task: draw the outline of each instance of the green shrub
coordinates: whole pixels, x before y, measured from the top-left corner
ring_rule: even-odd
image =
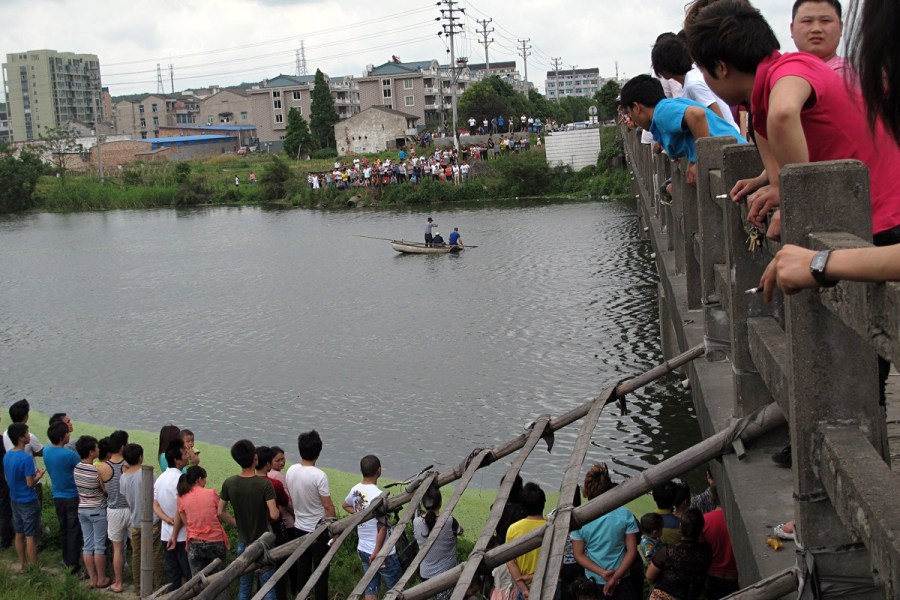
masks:
[[[337,153],[336,149],[328,147],[313,151],[311,154],[311,159],[328,159],[337,157]]]
[[[289,184],[294,177],[290,167],[287,163],[276,155],[272,155],[272,159],[268,167],[263,173],[259,179],[262,190],[262,199],[268,201],[285,199],[288,195],[289,189]]]

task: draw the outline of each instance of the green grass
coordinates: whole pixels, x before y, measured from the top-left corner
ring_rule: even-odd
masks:
[[[70,575],[65,575],[50,568],[52,562],[47,558],[48,552],[43,552],[40,559],[42,563],[40,570],[30,567],[23,576],[18,574],[18,566],[12,566],[15,559],[14,551],[10,550],[3,553],[0,565],[0,598],[20,600],[97,600],[111,597],[109,593],[91,590],[82,582]]]
[[[91,592],[70,577],[65,579],[61,574],[34,573],[24,576],[13,576],[8,564],[0,563],[0,580],[10,580],[12,588],[3,588],[0,598],[14,598],[21,600],[55,598],[77,600],[88,600],[108,596]],[[482,528],[496,496],[496,489],[466,489],[453,514],[466,531],[459,545],[460,559],[464,559],[470,551]],[[339,551],[330,571],[330,591],[333,598],[341,599],[347,596],[363,572],[355,552],[356,541],[353,533]],[[240,470],[231,458],[229,448],[197,441],[195,448],[201,451],[201,464],[208,472],[208,487],[220,489],[223,481]],[[53,506],[49,477],[44,489],[42,520],[45,531],[40,559],[46,564],[57,564],[60,559],[58,524]],[[339,506],[349,489],[360,480],[360,475],[324,468],[329,478],[332,497],[338,509],[338,516],[344,516]],[[157,462],[158,433],[139,430],[129,430],[129,441],[141,445],[145,452],[145,464],[152,465],[157,475],[160,471]],[[74,420],[73,436],[90,435],[99,439],[112,433],[113,428]],[[45,442],[49,416],[32,410],[28,423],[31,431]],[[654,508],[652,500],[646,495],[626,504],[638,517]],[[547,511],[558,502],[558,492],[550,491],[547,495]],[[453,492],[452,485],[443,489],[445,504]],[[235,531],[228,531],[232,538],[232,548],[236,547]],[[392,481],[385,479],[379,483],[386,484]],[[7,589],[16,591],[7,595]]]

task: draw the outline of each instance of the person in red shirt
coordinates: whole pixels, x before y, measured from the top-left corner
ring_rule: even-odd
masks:
[[[712,547],[712,562],[707,575],[705,592],[706,600],[717,600],[739,590],[737,567],[730,537],[716,487],[712,485],[710,489],[715,509],[704,514],[704,527],[700,539]]]
[[[850,86],[820,59],[807,53],[781,53],[774,32],[756,8],[736,0],[723,0],[703,8],[686,28],[688,45],[710,88],[729,104],[749,104],[757,142],[771,185],[777,192],[781,168],[785,165],[842,159],[857,159],[869,168],[874,242],[878,245],[900,242],[900,189],[894,180],[900,167],[900,147],[890,138],[879,119],[870,130],[862,99],[856,87]],[[779,194],[775,193],[749,206],[749,220],[761,226],[763,217],[780,203]],[[770,238],[780,232],[780,216],[776,215],[769,227]]]
[[[221,523],[218,513],[219,497],[215,489],[206,489],[207,473],[201,466],[191,466],[180,478],[177,485],[177,513],[168,545],[170,550],[174,549],[177,535],[181,527],[185,525],[187,532],[187,552],[192,575],[196,576],[202,569],[218,557],[221,561],[219,569],[224,567],[226,552],[230,547],[230,542]]]

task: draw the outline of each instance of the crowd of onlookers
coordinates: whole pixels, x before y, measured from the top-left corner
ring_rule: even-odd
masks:
[[[299,462],[286,469],[285,450],[240,440],[230,447],[237,472],[223,481],[220,491],[211,488],[191,431],[169,424],[161,428],[155,461],[161,472],[152,485],[152,515],[143,515],[145,449],[119,430],[100,440],[86,434],[73,439],[73,423],[65,413],[52,414],[47,432],[49,444],[45,446],[28,428],[29,402],[20,399],[9,408],[11,423],[4,434],[0,504],[0,545],[15,546],[21,569],[37,560],[45,475],[49,475],[53,503],[59,524],[62,564],[70,573],[84,578],[89,586],[123,592],[128,561],[134,586],[138,592],[143,520],[151,521],[155,590],[167,582],[173,591],[206,568],[208,573],[224,567],[231,542],[223,524],[235,529],[238,555],[267,532],[273,532],[277,544],[314,534],[315,540],[284,578],[265,596],[268,600],[296,595],[322,561],[332,540],[321,528],[335,519],[336,511],[328,476],[316,466],[324,444],[315,430],[298,435]],[[618,509],[571,532],[558,582],[562,598],[575,600],[602,593],[619,598],[642,597],[644,580],[680,599],[683,591],[704,589],[708,600],[714,600],[737,587],[737,570],[712,478],[709,489],[694,498],[685,484],[668,482],[652,492],[659,509],[637,520],[627,508]],[[517,475],[490,546],[508,543],[547,523],[544,491],[536,483],[524,483]],[[540,553],[535,549],[494,569],[490,578],[476,577],[467,595],[509,600],[526,597]],[[434,577],[457,565],[457,539],[464,531],[452,516],[444,521],[436,540],[418,568],[422,580]],[[361,481],[342,496],[341,506],[349,515],[364,510],[380,495],[381,461],[369,454],[360,460]],[[357,554],[365,570],[383,548],[392,524],[382,514],[357,526]],[[421,548],[437,524],[443,500],[439,487],[427,489],[412,525],[413,538]],[[365,593],[370,600],[378,597],[382,580],[389,590],[398,582],[407,563],[393,547]],[[589,501],[615,486],[605,465],[599,463],[586,472],[583,494]],[[273,576],[276,565],[265,565],[255,573],[241,576],[238,598],[247,599]],[[328,599],[328,569],[315,584],[315,598]],[[38,468],[36,458],[41,457],[46,468]],[[581,495],[576,491],[575,506],[580,505]]]
[[[487,160],[500,154],[515,153],[529,150],[532,146],[528,136],[501,135],[496,143],[491,135],[484,144],[467,144],[457,152],[455,148],[439,148],[430,153],[419,156],[415,146],[408,149],[402,148],[398,151],[396,159],[390,157],[371,161],[366,157],[355,157],[349,162],[336,161],[330,171],[308,173],[307,182],[311,190],[329,187],[345,189],[409,183],[416,184],[427,179],[460,185],[470,177],[471,161]],[[539,136],[534,146],[541,147],[542,143]]]

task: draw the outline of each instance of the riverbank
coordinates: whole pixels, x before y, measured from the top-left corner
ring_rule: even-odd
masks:
[[[42,522],[44,532],[40,556],[41,570],[31,569],[24,574],[18,574],[14,550],[0,552],[0,575],[5,582],[2,597],[14,597],[18,600],[45,600],[49,598],[64,598],[68,600],[94,600],[109,596],[104,592],[89,590],[84,583],[62,573],[58,567],[59,557],[59,532],[48,481],[45,488]],[[498,490],[478,489],[467,489],[453,513],[466,530],[458,546],[460,560],[468,555],[486,519]],[[349,540],[342,547],[331,569],[330,586],[332,597],[339,599],[346,597],[362,574],[361,568],[354,551],[355,541]],[[238,471],[227,447],[198,441],[194,446],[201,452],[201,464],[208,472],[208,486],[219,490],[224,479]],[[359,479],[359,475],[322,467],[329,477],[332,495],[336,506],[340,507],[340,500]],[[129,442],[139,444],[144,448],[146,464],[152,464],[157,475],[160,470],[156,460],[149,457],[156,455],[158,433],[133,429],[129,431]],[[73,419],[73,436],[90,435],[99,439],[112,433],[113,428]],[[41,440],[45,442],[49,415],[32,410],[29,420],[29,427]],[[647,495],[626,505],[639,517],[653,508],[652,500]],[[558,502],[558,492],[549,491],[547,495],[547,512]],[[226,524],[226,528],[233,539],[232,548],[236,547],[235,532]],[[453,493],[452,485],[443,489],[445,500]],[[130,586],[126,585],[126,597],[131,597]],[[296,454],[290,449],[286,449],[288,457]],[[384,485],[392,481],[384,478],[380,483]],[[338,507],[338,517],[346,516]]]
[[[133,163],[118,169],[108,169],[102,186],[96,173],[63,173],[60,177],[48,174],[38,177],[39,167],[23,162],[20,167],[33,181],[4,181],[17,169],[9,168],[10,174],[0,175],[0,185],[6,183],[22,191],[23,198],[0,197],[0,212],[31,210],[62,212],[218,205],[272,205],[290,207],[343,209],[382,206],[428,205],[433,203],[467,201],[489,202],[520,197],[544,197],[599,198],[620,196],[628,192],[629,180],[625,170],[609,167],[620,152],[613,128],[607,128],[602,135],[603,149],[596,165],[575,173],[569,168],[549,168],[543,148],[539,147],[520,152],[503,152],[490,161],[472,160],[469,179],[458,185],[426,177],[418,184],[398,183],[340,190],[323,182],[321,189],[312,190],[306,179],[311,174],[322,174],[332,171],[336,159],[349,164],[349,157],[293,161],[282,154],[228,154],[206,159],[181,162]],[[367,154],[368,161],[398,158],[396,153]],[[433,149],[427,148],[420,151],[427,155]],[[251,183],[251,172],[259,183]]]

